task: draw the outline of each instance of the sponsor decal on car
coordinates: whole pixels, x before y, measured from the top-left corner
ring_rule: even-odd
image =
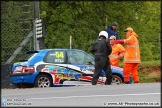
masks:
[[[52,65],[45,65],[45,67],[40,71],[43,72],[47,72],[51,74],[54,74],[55,76],[55,78],[59,78],[61,80],[72,80],[70,79],[80,80],[80,79],[82,76],[82,74],[78,72],[74,71],[76,70],[69,69],[65,67]]]
[[[49,69],[48,68],[44,68],[40,71],[42,72],[46,72],[49,73]]]

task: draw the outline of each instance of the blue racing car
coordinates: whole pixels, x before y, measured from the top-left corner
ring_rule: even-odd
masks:
[[[65,49],[58,48],[54,49],[46,49],[35,51],[36,50],[27,51],[24,58],[19,62],[13,64],[12,71],[10,77],[12,83],[18,87],[22,87],[27,85],[31,85],[33,87],[44,87],[59,86],[80,85],[84,85],[91,84],[93,73],[95,68],[94,67],[94,57],[82,50],[76,49]],[[123,75],[123,69],[119,67],[113,66],[111,66],[113,76],[112,83],[113,84],[119,84],[123,83],[124,80]],[[98,84],[104,84],[106,79],[104,70],[102,70],[100,76],[98,80]]]

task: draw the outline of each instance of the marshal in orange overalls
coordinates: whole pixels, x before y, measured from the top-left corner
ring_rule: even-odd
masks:
[[[141,63],[140,56],[140,52],[138,40],[137,37],[138,39],[138,35],[134,32],[132,28],[128,27],[130,28],[128,28],[125,30],[126,34],[126,39],[122,40],[114,40],[116,41],[114,43],[118,44],[116,43],[125,44],[126,46],[124,56],[124,65],[123,70],[124,78],[124,82],[127,83],[130,81],[130,75],[131,73],[134,81],[134,83],[138,83],[139,82],[138,71],[137,73],[138,69],[138,64]]]
[[[120,44],[114,44],[110,45],[112,46],[112,51],[111,55],[109,55],[110,64],[114,66],[119,66],[119,62],[120,58],[122,58],[124,55],[125,48]]]

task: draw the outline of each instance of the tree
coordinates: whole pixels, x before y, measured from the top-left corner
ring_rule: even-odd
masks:
[[[138,36],[140,47],[141,53],[141,57],[142,61],[155,60],[159,59],[160,57],[159,53],[160,49],[158,41],[160,29],[160,22],[161,16],[160,5],[161,1],[101,1],[44,1],[40,1],[40,13],[41,18],[44,18],[45,22],[46,29],[45,48],[69,48],[69,37],[71,34],[72,38],[73,48],[81,49],[86,51],[86,52],[90,53],[91,44],[98,38],[98,35],[101,30],[105,30],[105,26],[110,25],[115,21],[118,23],[118,27],[119,35],[121,39],[125,39],[125,34],[124,30],[128,27],[132,27],[139,37]],[[9,48],[14,47],[14,51],[20,44],[22,38],[26,37],[29,32],[22,32],[20,31],[28,28],[33,29],[32,24],[32,19],[34,19],[32,14],[22,14],[21,11],[28,11],[28,7],[20,7],[27,2],[15,2],[11,1],[9,2],[1,2],[1,7],[3,8],[7,7],[5,10],[1,10],[1,14],[2,18],[1,24],[2,31],[1,33],[3,38],[2,39],[3,53],[7,53],[9,49],[5,50],[5,47]],[[21,24],[19,19],[29,18],[32,16],[30,23],[23,20]],[[13,7],[19,5],[21,6],[18,8]],[[13,53],[13,50],[8,54],[11,55],[11,52]],[[107,17],[107,22],[105,21]],[[12,39],[12,43],[10,42]],[[14,14],[19,13],[21,14]]]

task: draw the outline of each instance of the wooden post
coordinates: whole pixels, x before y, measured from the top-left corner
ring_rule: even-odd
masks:
[[[70,34],[70,49],[72,49],[72,36]]]
[[[107,29],[107,17],[106,15],[106,20],[105,29]]]

